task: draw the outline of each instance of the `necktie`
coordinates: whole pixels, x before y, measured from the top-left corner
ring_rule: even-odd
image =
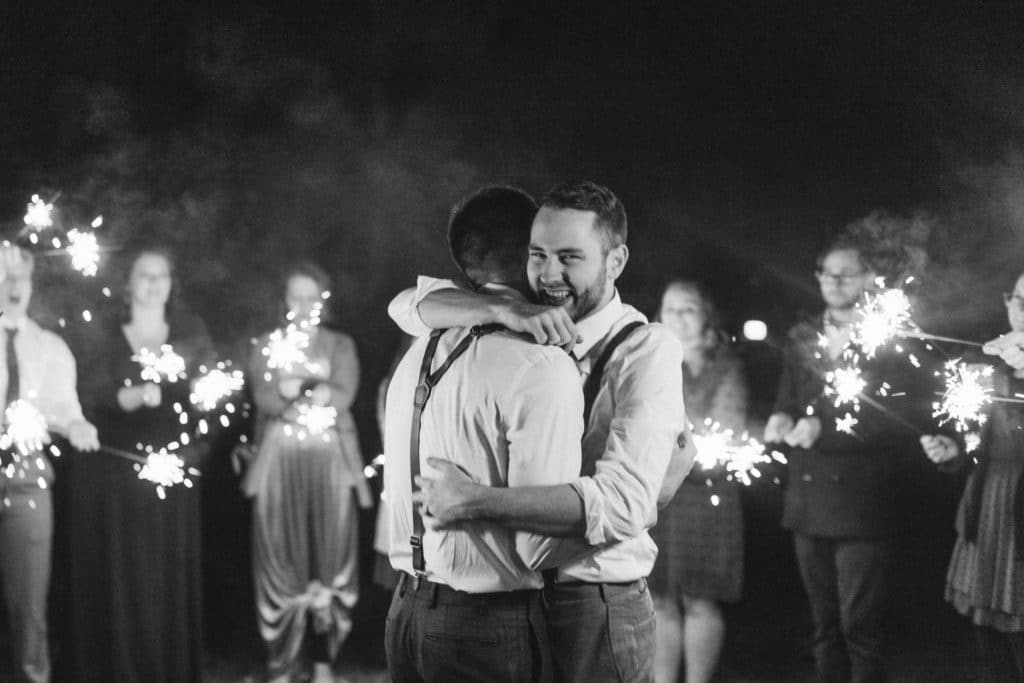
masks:
[[[6,362],[8,377],[8,382],[6,392],[6,405],[8,406],[19,398],[20,388],[20,380],[18,368],[17,357],[14,342],[18,329],[16,328],[6,330]]]

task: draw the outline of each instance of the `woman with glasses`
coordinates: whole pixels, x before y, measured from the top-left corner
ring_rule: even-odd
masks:
[[[677,681],[681,661],[685,659],[686,682],[697,683],[711,680],[724,642],[725,624],[720,603],[739,600],[743,578],[743,522],[738,483],[725,481],[717,471],[706,471],[697,465],[666,508],[659,512],[658,522],[651,532],[660,552],[649,579],[657,615],[655,674],[657,682]],[[691,281],[679,280],[671,282],[664,292],[658,318],[677,336],[684,348],[683,381],[685,410],[697,433],[703,430],[706,418],[738,433],[745,429],[748,393],[740,359],[732,353],[719,329],[715,307],[703,288]]]
[[[946,467],[968,465],[973,466],[956,517],[957,538],[947,576],[945,599],[974,624],[979,647],[990,677],[983,680],[1024,680],[1024,430],[1024,405],[995,401],[981,435],[980,447],[968,457],[964,457],[961,445],[946,435],[930,435],[921,438],[923,449],[931,460]],[[1012,397],[1024,394],[1024,372],[1000,364],[993,377],[993,396]],[[1004,296],[1012,335],[1024,334],[1024,277],[1022,273],[1012,291]]]

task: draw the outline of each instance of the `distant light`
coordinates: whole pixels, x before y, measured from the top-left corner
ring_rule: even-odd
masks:
[[[743,335],[747,340],[756,341],[764,341],[768,335],[768,329],[766,324],[760,320],[747,320],[743,326]]]

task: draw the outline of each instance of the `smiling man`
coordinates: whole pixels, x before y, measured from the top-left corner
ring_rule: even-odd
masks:
[[[677,340],[659,324],[649,324],[639,311],[622,303],[614,284],[628,261],[626,214],[621,202],[610,190],[589,181],[558,185],[544,197],[531,229],[527,276],[539,304],[511,303],[493,297],[456,290],[437,282],[421,278],[416,294],[404,293],[390,308],[394,318],[411,334],[423,334],[428,327],[496,323],[533,335],[539,343],[575,345],[573,353],[584,384],[585,412],[582,477],[562,486],[489,487],[476,485],[442,461],[432,462],[445,473],[443,478],[424,481],[422,500],[437,524],[450,525],[465,520],[487,519],[515,529],[554,536],[583,537],[594,549],[587,556],[548,573],[545,590],[545,613],[558,681],[651,680],[655,630],[654,609],[645,581],[658,551],[646,531],[656,520],[658,497],[675,486],[663,487],[671,460],[685,471],[693,454],[676,448],[685,423],[682,396],[681,349]]]

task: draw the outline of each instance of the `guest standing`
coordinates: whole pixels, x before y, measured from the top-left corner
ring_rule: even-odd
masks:
[[[242,489],[254,498],[254,568],[260,631],[268,649],[268,667],[273,680],[286,682],[293,671],[304,666],[307,652],[314,661],[314,681],[330,681],[340,648],[351,628],[350,613],[359,595],[357,505],[367,508],[373,505],[364,475],[355,425],[350,410],[359,384],[359,365],[354,342],[349,336],[315,323],[329,287],[328,275],[315,264],[303,263],[291,268],[285,279],[285,303],[294,324],[309,323],[305,359],[283,368],[271,368],[264,352],[271,335],[260,337],[251,354],[247,372],[256,407],[256,458],[246,475]],[[334,407],[337,419],[321,434],[314,434],[303,424],[305,411]]]
[[[46,619],[53,533],[53,498],[54,470],[47,456],[35,449],[14,449],[0,452],[0,579],[10,627],[11,646],[17,682],[45,683],[51,679]],[[33,288],[34,259],[30,253],[17,247],[0,246],[0,304],[3,314],[0,320],[4,343],[0,348],[0,396],[4,397],[0,409],[0,415],[17,400],[27,402],[44,416],[50,431],[66,435],[74,449],[93,450],[98,446],[96,428],[84,420],[77,393],[75,360],[64,341],[55,334],[43,329],[27,315]]]
[[[785,441],[792,448],[781,524],[792,532],[797,562],[810,605],[814,628],[814,653],[820,681],[884,681],[882,617],[887,603],[886,576],[892,554],[898,461],[912,450],[898,421],[868,405],[857,414],[859,422],[852,432],[839,430],[836,422],[846,411],[824,395],[826,373],[848,363],[842,356],[859,315],[856,305],[875,280],[867,244],[843,236],[820,254],[816,276],[826,308],[822,316],[798,324],[789,332],[775,407],[765,429],[765,442]],[[885,380],[899,387],[907,378],[909,365],[903,357],[880,352],[875,358],[861,360],[862,377],[869,387],[877,387]]]
[[[152,484],[139,480],[133,465],[108,453],[78,455],[70,465],[71,581],[72,636],[70,645],[72,679],[84,683],[183,683],[201,680],[200,479],[192,487],[170,486],[162,500]],[[204,324],[177,305],[173,262],[168,251],[147,248],[137,253],[129,264],[123,315],[107,324],[98,321],[85,334],[90,354],[81,367],[81,395],[87,416],[95,423],[103,445],[136,453],[141,445],[156,448],[182,441],[181,434],[192,429],[181,424],[177,408],[189,413],[188,380],[143,381],[137,355],[145,349],[155,352],[167,344],[186,361],[186,374],[194,374],[201,363],[212,360],[212,345]],[[188,466],[198,465],[201,449],[193,443],[177,451]]]
[[[738,601],[742,589],[744,556],[742,511],[738,484],[696,466],[667,507],[659,512],[657,525],[650,531],[659,551],[649,580],[656,607],[657,631],[655,658],[655,681],[677,681],[681,661],[685,660],[687,683],[709,682],[716,668],[724,640],[725,622],[719,603]],[[738,434],[746,428],[747,388],[740,359],[732,353],[718,327],[715,306],[703,288],[693,282],[680,280],[670,283],[663,294],[659,316],[661,322],[676,335],[683,347],[683,391],[686,414],[699,434],[707,418]]]
[[[956,518],[957,539],[947,575],[945,599],[975,625],[977,639],[990,680],[1024,680],[1024,430],[1024,405],[995,401],[983,430],[980,447],[973,455],[973,464]],[[965,456],[958,442],[946,435],[930,435],[922,438],[922,446],[931,460],[945,467],[966,465],[971,458]],[[1001,366],[993,376],[994,396],[1012,397],[1024,394],[1024,371]],[[1024,277],[1023,273],[1016,282],[1013,291],[1004,297],[1012,333],[1024,333]]]

